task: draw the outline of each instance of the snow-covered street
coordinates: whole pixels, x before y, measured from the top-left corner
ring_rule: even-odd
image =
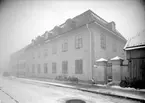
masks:
[[[62,103],[63,100],[67,98],[79,98],[88,101],[88,103],[123,103],[121,102],[128,103],[137,103],[137,101],[133,101],[124,99],[116,98],[108,96],[104,96],[104,95],[90,93],[77,90],[67,88],[57,87],[50,85],[46,85],[33,82],[25,81],[21,81],[17,79],[12,79],[4,78],[0,77],[0,89],[1,87],[0,94],[0,100],[2,100],[2,103],[10,103],[10,100],[12,102],[11,103],[16,103],[15,99],[16,100],[20,103]],[[11,100],[13,97],[14,100]],[[9,97],[10,95],[12,98]],[[4,94],[5,91],[6,94]],[[3,90],[4,92],[2,92]],[[9,95],[6,95],[7,94]]]

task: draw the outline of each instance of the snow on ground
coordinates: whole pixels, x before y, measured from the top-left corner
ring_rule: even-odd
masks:
[[[34,81],[25,81],[25,82],[17,80],[10,80],[6,79],[2,80],[0,79],[1,86],[3,90],[9,94],[14,98],[20,102],[21,103],[60,103],[58,102],[60,99],[67,98],[79,98],[84,99],[90,101],[92,101],[92,103],[123,103],[121,102],[130,103],[136,103],[136,101],[132,101],[123,99],[117,98],[106,96],[101,95],[97,94],[87,93],[89,92],[84,92],[77,90],[70,89],[66,88],[57,87],[48,85],[39,85],[35,83],[33,84],[32,82]]]
[[[107,85],[103,84],[94,84],[97,86],[103,87],[107,87]]]
[[[119,86],[117,86],[115,85],[110,87],[119,89],[128,90],[137,90],[134,88],[127,87],[123,88]]]
[[[15,101],[13,100],[7,95],[2,91],[0,89],[0,103],[15,103]]]
[[[145,92],[145,89],[137,89],[129,87],[124,87],[124,88],[119,86],[113,85],[115,86],[111,86],[111,88],[122,89],[123,90],[136,91]]]
[[[113,86],[109,86],[112,88],[124,90],[132,91],[136,91],[145,92],[145,89],[137,89],[129,87],[121,87],[117,85],[111,85]],[[105,84],[94,84],[97,86],[103,87],[107,87],[107,85]]]
[[[145,92],[145,89],[137,89],[129,87],[124,87],[124,88],[117,85],[113,85],[109,87],[119,89],[125,90],[138,91]],[[38,83],[41,83],[48,84],[48,82],[45,81],[33,80],[28,79],[24,78],[20,78],[20,80],[24,80],[31,81]],[[105,84],[94,84],[97,86],[103,87],[107,87],[107,85]],[[60,83],[55,83],[55,80],[53,84],[53,82],[49,82],[50,85],[51,84],[56,85],[60,85]],[[63,84],[61,84],[61,86],[72,87],[73,89],[74,86],[67,85]],[[87,85],[91,85],[93,84],[82,83],[81,84]],[[18,77],[18,79],[19,79],[19,78]]]

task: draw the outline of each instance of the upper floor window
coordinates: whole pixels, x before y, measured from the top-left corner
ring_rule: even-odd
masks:
[[[75,38],[75,48],[78,49],[79,49],[83,47],[83,43],[82,36],[81,35],[77,35]]]
[[[68,72],[68,61],[63,61],[62,64],[62,72],[63,74],[67,74]]]
[[[117,52],[117,44],[116,40],[113,40],[112,45],[113,52]]]
[[[27,68],[26,67],[26,63],[23,63],[22,68],[23,69]]]
[[[35,59],[35,54],[36,53],[32,52],[32,58]]]
[[[100,37],[100,41],[101,47],[102,49],[106,49],[106,35],[102,33],[101,33]]]
[[[57,52],[57,47],[56,43],[52,45],[52,54],[56,54]]]
[[[68,40],[67,39],[63,41],[62,46],[62,52],[64,52],[68,51]]]
[[[81,59],[79,60],[75,60],[75,73],[78,74],[82,74],[83,72],[83,60]]]
[[[47,73],[48,72],[47,63],[44,63],[44,73]]]
[[[44,49],[44,57],[47,57],[48,55],[48,50],[46,49]]]
[[[41,56],[40,50],[38,53],[38,58],[42,57]]]

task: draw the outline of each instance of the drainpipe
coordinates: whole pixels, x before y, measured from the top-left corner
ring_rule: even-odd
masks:
[[[92,63],[93,65],[92,58],[92,33],[89,27],[88,28],[88,24],[86,24],[86,26],[89,32],[90,36],[90,61],[92,73],[92,79],[93,77],[93,66]]]

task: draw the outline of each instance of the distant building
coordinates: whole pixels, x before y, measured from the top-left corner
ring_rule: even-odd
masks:
[[[133,37],[129,40],[128,41],[125,46],[124,48],[127,54],[127,58],[129,62],[129,69],[130,77],[132,78],[136,78],[140,80],[145,79],[145,29],[144,31],[140,33],[140,34]]]
[[[12,55],[11,62],[12,60],[11,66],[15,69],[20,72],[24,71],[23,75],[24,74],[28,76],[34,76],[51,78],[55,78],[55,77],[60,75],[69,76],[74,76],[82,80],[91,80],[93,76],[92,70],[94,66],[96,60],[103,58],[109,59],[118,56],[125,58],[125,54],[123,48],[124,47],[126,43],[126,39],[116,30],[114,21],[109,23],[101,18],[90,10],[87,11],[77,16],[72,19],[68,19],[65,23],[59,26],[54,27],[51,31],[47,31],[41,36],[39,36],[34,40],[31,41],[33,42],[21,50],[13,54]]]

